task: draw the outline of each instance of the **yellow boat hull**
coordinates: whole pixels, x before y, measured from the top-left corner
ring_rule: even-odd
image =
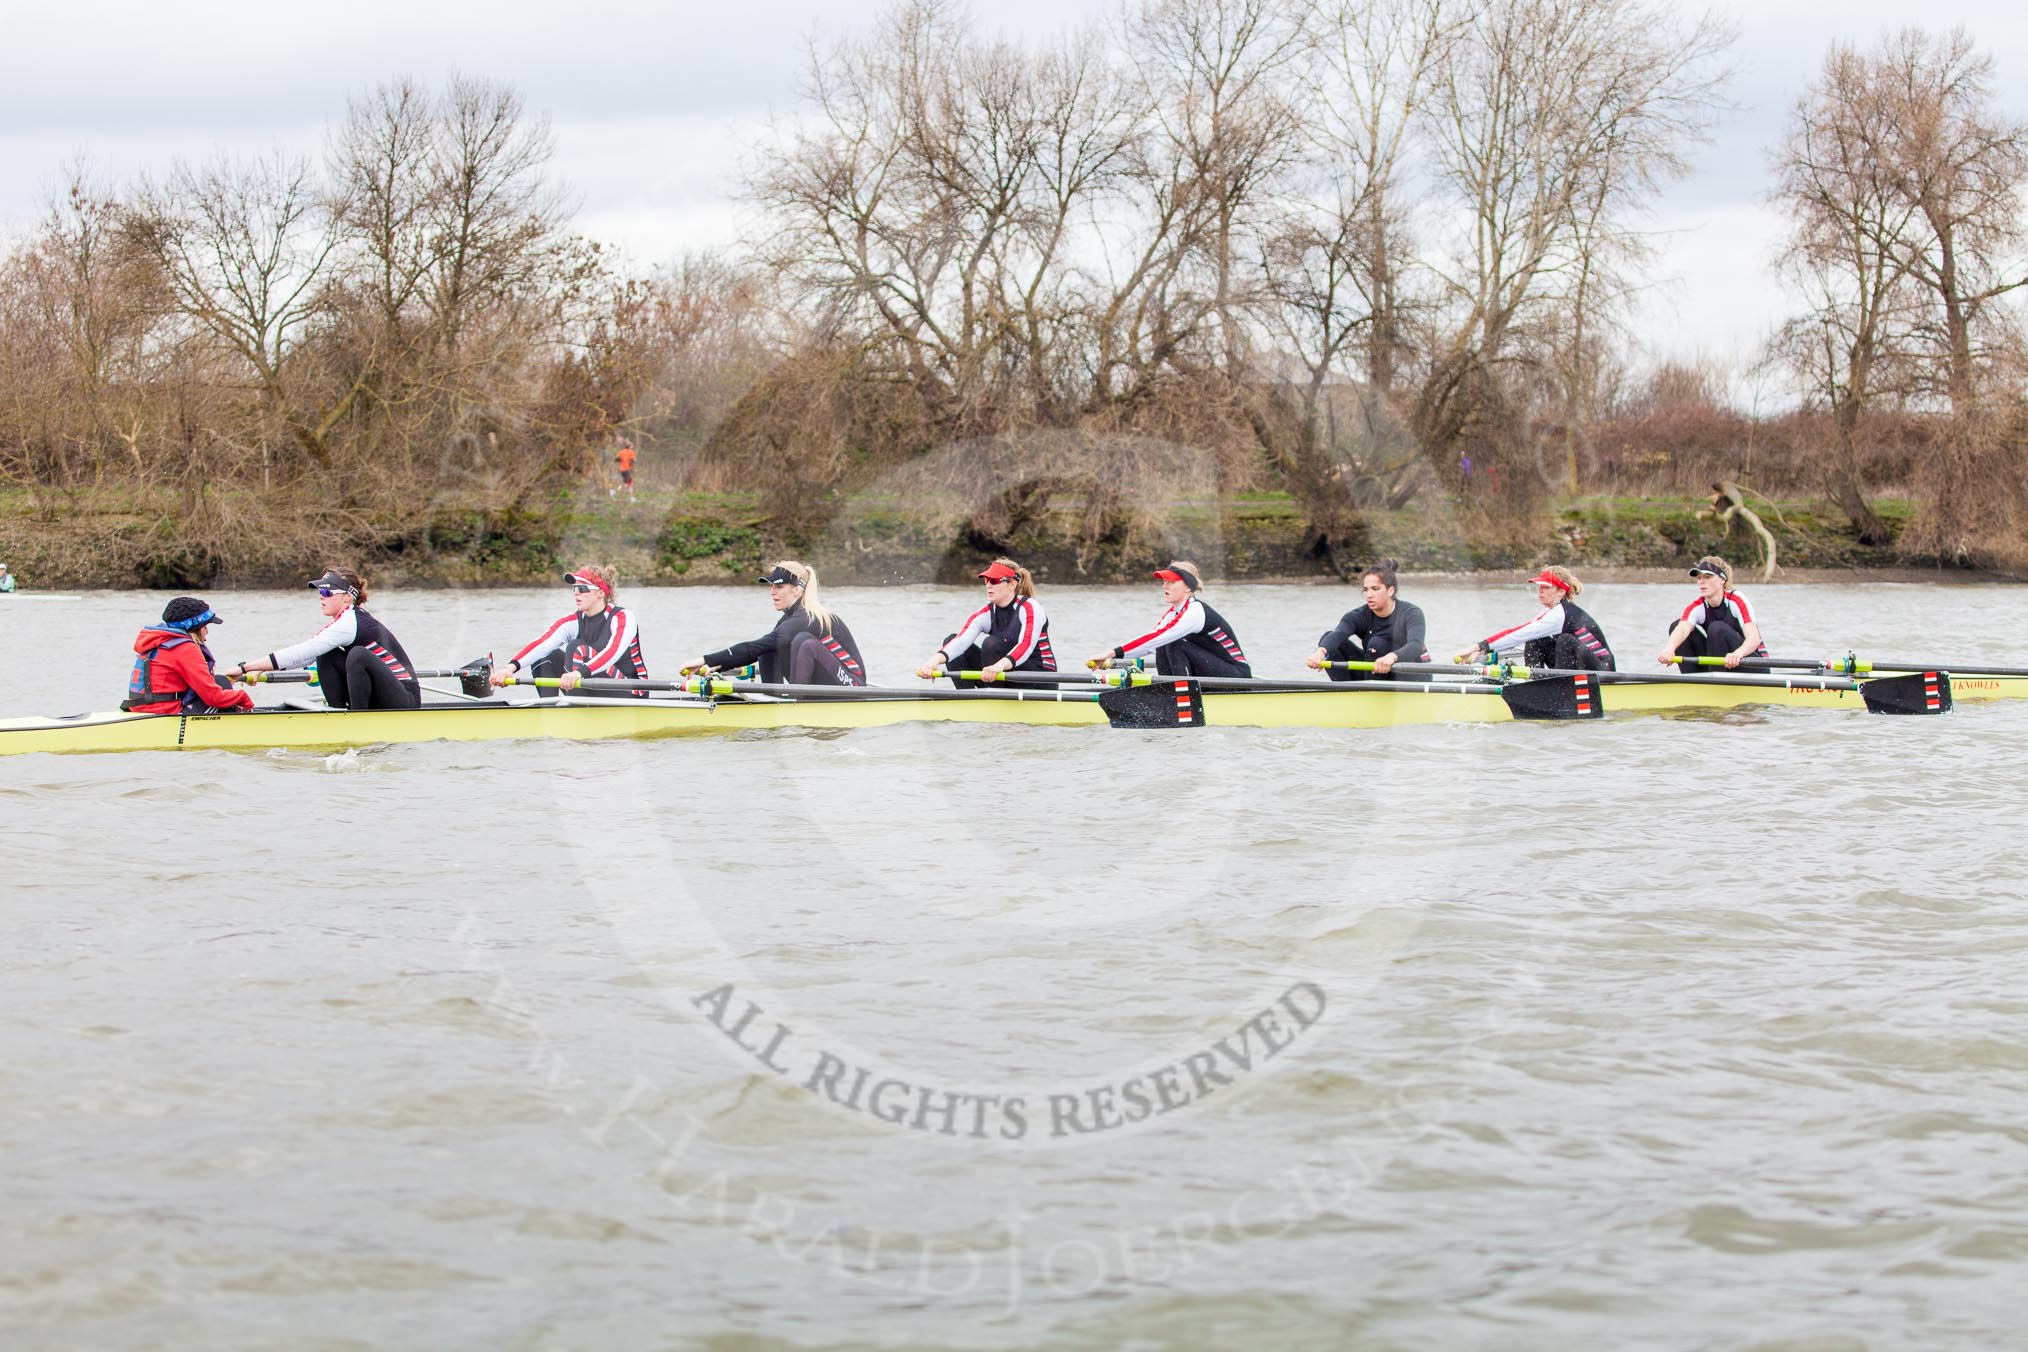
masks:
[[[1037,692],[1010,698],[924,698],[900,691],[889,698],[764,702],[635,700],[583,703],[435,705],[418,710],[320,711],[277,709],[210,715],[81,714],[73,717],[0,719],[0,753],[298,749],[317,750],[425,741],[644,738],[784,729],[855,729],[923,722],[1057,726],[1105,725],[1108,719],[1095,702]],[[1377,683],[1311,691],[1207,692],[1202,696],[1206,726],[1371,729],[1420,724],[1513,721],[1502,697],[1483,688],[1436,691],[1396,689]],[[1607,714],[1768,706],[1864,710],[1858,692],[1755,686],[1658,683],[1602,685],[1599,699]],[[1953,677],[1955,703],[2028,697],[2028,677]]]

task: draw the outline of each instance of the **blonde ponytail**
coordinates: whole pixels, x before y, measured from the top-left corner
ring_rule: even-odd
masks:
[[[821,604],[818,598],[818,578],[815,568],[798,561],[782,560],[776,562],[775,567],[787,570],[798,578],[803,591],[800,603],[820,634],[826,637],[831,635],[834,618],[831,612]]]

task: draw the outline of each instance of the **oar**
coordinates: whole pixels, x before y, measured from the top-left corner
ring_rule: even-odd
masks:
[[[1822,660],[1760,658],[1742,658],[1741,667],[1758,666],[1813,669],[1848,675],[1865,675],[1877,673],[1923,673],[1945,670],[1955,676],[1987,676],[2020,677],[2028,676],[2028,669],[1990,666],[1974,662],[1935,661],[1923,662],[1861,661],[1849,654],[1845,657]],[[1723,658],[1677,658],[1680,662],[1702,666],[1721,666]]]
[[[319,684],[317,671],[313,668],[305,670],[292,670],[251,672],[235,678],[249,684],[259,684],[274,683],[278,684],[299,683]],[[444,679],[459,678],[467,674],[467,669],[449,670],[416,670],[409,674],[419,679]]]
[[[693,677],[676,681],[614,678],[587,678],[572,685],[571,690],[611,693],[671,692],[703,697],[732,696],[838,702],[856,700],[1010,700],[1014,701],[1092,703],[1104,692],[1089,687],[1068,691],[927,690],[833,685],[744,682],[711,677]],[[508,677],[506,684],[561,689],[559,678]]]
[[[1129,695],[1146,689],[1166,698],[1169,691],[1198,690],[1219,693],[1309,693],[1320,697],[1455,694],[1501,697],[1517,720],[1564,720],[1602,717],[1601,707],[1583,673],[1557,673],[1540,680],[1493,682],[1475,678],[1477,670],[1422,663],[1424,669],[1442,671],[1465,679],[1425,681],[1343,682],[1274,680],[1255,678],[1205,677],[1183,678],[1131,670],[1094,672],[1092,678]],[[1143,716],[1151,720],[1133,726],[1172,726],[1201,724],[1205,715],[1194,705],[1187,720],[1179,711],[1165,716],[1154,700],[1147,700]],[[1032,682],[1057,680],[1047,673],[1008,672],[1001,679]],[[972,672],[958,672],[959,676],[977,676]]]
[[[1501,663],[1464,668],[1438,665],[1400,663],[1393,670],[1412,673],[1470,671],[1495,680],[1512,679],[1531,683],[1544,680],[1566,680],[1584,675],[1597,685],[1628,684],[1702,684],[1860,692],[1868,708],[1876,712],[1922,714],[1947,711],[1951,703],[1946,681],[1940,700],[1933,689],[1935,668],[1910,668],[1916,675],[1890,678],[1901,684],[1889,684],[1879,680],[1860,682],[1833,675],[1791,677],[1732,669],[1723,673],[1661,672],[1646,674],[1627,672],[1584,672]],[[1332,663],[1348,669],[1371,669],[1371,663]],[[1561,706],[1563,693],[1549,694],[1544,686],[1544,697]],[[1546,716],[1581,717],[1590,715],[1580,712]],[[1754,659],[1764,667],[1772,664],[1766,659]],[[1581,690],[1571,694],[1582,705]]]
[[[1788,669],[1842,672],[1844,664],[1818,660],[1757,657],[1740,658],[1738,666],[1730,669],[1748,672],[1773,669]],[[1673,655],[1669,661],[1686,667],[1723,668],[1726,661],[1721,657],[1692,657]]]
[[[1130,670],[1095,671],[1086,676],[1028,672],[997,673],[996,681],[1029,685],[1064,685],[1087,688],[1094,682],[1112,688],[1139,688],[1187,680],[1209,691],[1268,693],[1309,692],[1343,694],[1383,694],[1393,691],[1450,693],[1457,692],[1493,694],[1499,690],[1498,684],[1481,680],[1462,680],[1443,682],[1380,682],[1368,683],[1294,680],[1275,678],[1182,677]],[[937,671],[935,675],[981,680],[981,671]]]
[[[1953,706],[1948,673],[1922,669],[1912,674],[1880,677],[1861,681],[1834,675],[1783,676],[1768,674],[1743,674],[1733,671],[1721,674],[1672,673],[1584,672],[1602,685],[1671,684],[1757,688],[1814,690],[1860,694],[1868,710],[1879,713],[1920,715],[1947,712]],[[1575,674],[1539,668],[1513,667],[1509,669],[1516,676],[1534,678]]]
[[[488,678],[490,659],[480,658],[455,670],[416,670],[411,673],[416,679],[458,679],[464,696],[475,699],[484,698],[492,692]],[[316,668],[306,669],[245,673],[235,679],[248,684],[265,683],[295,683],[320,684]]]

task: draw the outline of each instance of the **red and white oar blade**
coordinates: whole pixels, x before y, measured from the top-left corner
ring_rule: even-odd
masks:
[[[1876,713],[1911,715],[1936,714],[1949,711],[1952,706],[1951,682],[1948,672],[1929,671],[1897,676],[1872,678],[1861,683],[1860,692],[1867,708]]]
[[[1586,673],[1508,683],[1502,686],[1501,693],[1514,718],[1524,720],[1563,720],[1598,718],[1603,716],[1599,683]]]
[[[1156,728],[1195,727],[1204,725],[1201,689],[1195,681],[1158,679],[1145,686],[1131,686],[1107,690],[1099,695],[1098,702],[1114,728]]]

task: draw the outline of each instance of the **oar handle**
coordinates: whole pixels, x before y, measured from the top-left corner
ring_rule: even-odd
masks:
[[[1388,674],[1428,676],[1496,677],[1515,669],[1512,663],[1472,664],[1396,662],[1390,669]],[[1371,673],[1375,671],[1377,664],[1371,661],[1331,660],[1320,663],[1320,670],[1339,670]]]
[[[1096,671],[1035,672],[1007,671],[993,673],[990,677],[981,670],[954,670],[939,668],[933,670],[929,679],[951,677],[989,684],[1001,683],[1031,685],[1079,685],[1089,682],[1105,682],[1111,673]]]
[[[1793,659],[1762,657],[1742,657],[1734,670],[1788,669],[1814,671],[1829,671],[1850,675],[1855,670],[1866,670],[1865,664],[1854,664],[1848,659],[1829,662],[1811,659]],[[1723,668],[1727,665],[1723,657],[1691,657],[1678,654],[1671,657],[1670,662],[1684,667]]]
[[[299,669],[245,673],[241,676],[234,678],[248,684],[276,683],[281,684],[300,683],[319,684],[319,676],[316,668]],[[418,679],[455,679],[469,674],[467,670],[448,670],[428,669],[411,671],[411,675]]]

